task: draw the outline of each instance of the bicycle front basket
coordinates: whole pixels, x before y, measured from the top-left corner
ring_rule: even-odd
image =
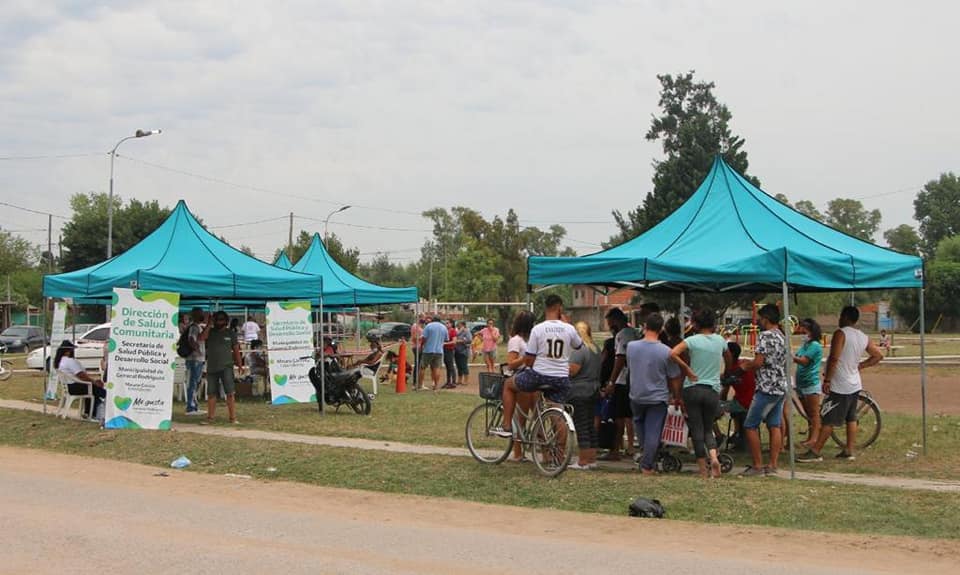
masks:
[[[479,375],[479,394],[481,398],[492,400],[501,400],[504,381],[507,378],[502,374],[486,372],[481,372]]]

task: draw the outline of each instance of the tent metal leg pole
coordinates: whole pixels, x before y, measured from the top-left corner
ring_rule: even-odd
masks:
[[[681,324],[681,329],[686,328],[683,324],[684,311],[685,307],[685,291],[680,291],[680,308],[678,313]]]
[[[787,282],[782,282],[783,319],[781,325],[784,331],[786,348],[785,359],[785,373],[787,380],[787,394],[784,401],[788,399],[791,392],[790,377],[792,366],[791,334],[788,331],[786,320],[789,315],[789,295]],[[786,420],[787,437],[783,439],[789,443],[790,475],[791,480],[795,478],[795,445],[792,421]]]
[[[921,286],[919,290],[919,300],[920,316],[919,320],[921,356],[921,391],[922,413],[922,452],[925,457],[927,453],[927,423],[926,378],[925,337],[925,320],[924,287]]]
[[[44,372],[47,377],[42,378],[43,415],[47,415],[47,386],[49,375],[48,370],[53,370],[52,362],[47,363],[47,357],[46,350],[51,349],[54,343],[51,338],[48,344],[44,349],[44,361],[43,365],[47,366]],[[43,298],[42,301],[43,308],[42,312],[41,329],[44,335],[46,332],[46,312],[49,302],[49,298]]]
[[[318,401],[320,408],[320,416],[325,415],[325,378],[326,366],[324,354],[325,350],[325,336],[322,292],[319,299],[319,309],[320,353],[320,374],[321,384],[320,397]]]

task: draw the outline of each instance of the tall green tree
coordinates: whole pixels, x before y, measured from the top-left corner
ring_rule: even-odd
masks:
[[[743,138],[733,134],[729,126],[732,115],[726,105],[719,102],[713,94],[714,83],[697,81],[692,71],[675,77],[669,74],[657,75],[661,85],[659,105],[660,115],[654,117],[645,138],[649,141],[660,141],[665,158],[655,161],[654,188],[645,198],[643,203],[625,215],[616,209],[612,214],[619,230],[605,245],[609,247],[629,240],[654,226],[671,213],[693,194],[708,172],[717,154],[721,154],[730,166],[759,187],[759,181],[747,174],[748,164]]]
[[[457,206],[449,210],[438,208],[424,212],[424,216],[434,222],[434,235],[423,245],[418,286],[423,295],[430,294],[429,280],[432,262],[433,294],[437,299],[449,301],[486,301],[519,302],[526,300],[527,257],[533,255],[555,256],[560,255],[576,255],[572,249],[560,247],[566,232],[562,226],[555,225],[545,230],[535,227],[520,226],[518,214],[511,208],[504,217],[498,215],[488,220],[474,209]],[[496,312],[502,325],[506,325],[509,317],[515,310],[499,307]]]
[[[927,258],[933,258],[936,254],[937,245],[942,239],[960,234],[960,178],[955,174],[951,172],[941,174],[938,180],[930,180],[918,194],[914,201],[914,217],[919,223],[919,232],[922,239],[922,251]]]
[[[881,220],[881,213],[878,209],[866,210],[860,200],[838,198],[830,201],[824,219],[825,223],[836,229],[858,238],[871,242],[879,228]]]
[[[61,263],[63,271],[70,271],[90,266],[103,261],[106,256],[108,209],[108,193],[90,193],[88,194],[76,194],[71,197],[72,218],[64,225],[61,242],[64,252]],[[169,216],[171,210],[165,207],[161,207],[157,201],[142,202],[133,198],[126,203],[118,196],[113,197],[113,256],[121,254],[150,234]]]
[[[813,219],[820,221],[824,221],[824,216],[819,211],[813,202],[806,200],[800,200],[793,206],[797,211]]]
[[[359,264],[359,251],[356,247],[350,248],[346,247],[335,233],[329,233],[326,240],[326,247],[328,254],[348,272],[353,273],[357,271]]]
[[[39,251],[37,247],[25,239],[20,236],[11,234],[10,232],[0,231],[0,276],[5,276],[13,272],[29,268],[36,264],[39,255]]]
[[[888,246],[892,249],[906,254],[915,255],[919,255],[921,241],[919,236],[914,228],[906,223],[885,231],[883,235]]]

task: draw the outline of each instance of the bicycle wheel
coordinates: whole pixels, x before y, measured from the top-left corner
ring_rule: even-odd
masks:
[[[857,430],[856,434],[857,440],[855,446],[858,450],[866,448],[875,442],[879,435],[882,427],[881,412],[878,404],[866,391],[861,391],[858,396],[857,411]],[[842,448],[846,446],[846,426],[833,427],[832,438],[836,444]]]
[[[503,411],[501,402],[491,402],[487,401],[477,406],[468,417],[465,430],[466,444],[471,454],[478,462],[490,464],[498,464],[505,460],[510,453],[512,440],[494,435],[489,432],[490,428],[502,425]]]
[[[574,438],[574,432],[569,429],[564,412],[558,408],[551,408],[543,411],[536,420],[529,448],[533,461],[540,472],[547,477],[555,477],[564,471],[572,458]]]
[[[5,381],[9,379],[12,375],[13,371],[13,365],[11,361],[6,360],[2,360],[0,363],[0,381]]]

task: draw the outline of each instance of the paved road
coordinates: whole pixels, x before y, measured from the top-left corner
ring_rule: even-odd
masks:
[[[0,572],[9,573],[250,573],[448,574],[623,573],[704,574],[781,573],[785,574],[951,572],[960,556],[960,545],[898,538],[835,536],[836,553],[823,553],[810,564],[798,566],[794,557],[811,557],[810,539],[823,540],[815,534],[624,518],[543,510],[528,510],[407,496],[399,496],[209,475],[13,448],[0,448]],[[506,516],[514,521],[504,529],[493,529]]]

